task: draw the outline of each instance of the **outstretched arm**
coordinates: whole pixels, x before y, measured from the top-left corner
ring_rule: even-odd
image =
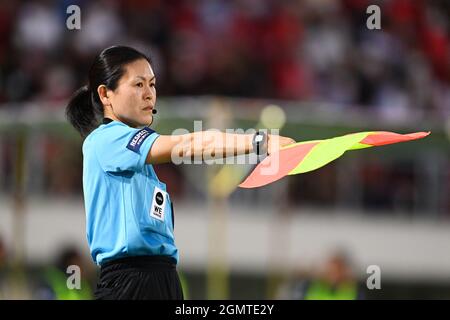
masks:
[[[155,164],[173,162],[177,159],[206,160],[223,158],[251,153],[253,150],[252,139],[253,141],[253,134],[237,134],[214,131],[202,131],[180,135],[161,135],[155,141],[147,156],[146,163]],[[268,153],[281,147],[295,142],[293,139],[285,137],[273,135],[268,135]]]

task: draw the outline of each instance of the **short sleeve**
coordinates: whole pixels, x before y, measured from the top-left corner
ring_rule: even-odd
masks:
[[[100,165],[105,172],[141,171],[144,167],[147,156],[154,142],[160,135],[148,127],[141,129],[132,128],[125,125],[118,124],[114,124],[105,128],[99,133],[95,139],[95,151]]]

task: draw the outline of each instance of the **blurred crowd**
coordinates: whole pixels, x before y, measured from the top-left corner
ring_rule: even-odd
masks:
[[[342,110],[349,107],[378,112],[387,119],[406,119],[418,122],[428,119],[450,119],[450,2],[446,0],[295,0],[284,1],[266,0],[130,0],[126,1],[98,0],[94,1],[80,0],[0,1],[0,110],[12,102],[14,109],[32,102],[63,108],[69,96],[87,81],[87,73],[93,57],[105,47],[116,44],[131,45],[150,55],[157,77],[158,96],[209,95],[286,99],[327,103],[327,107]],[[294,205],[315,204],[334,206],[343,200],[349,204],[356,202],[365,209],[412,211],[421,209],[450,212],[450,202],[447,196],[450,185],[450,173],[448,160],[437,167],[441,176],[434,189],[429,187],[433,181],[412,158],[408,163],[362,163],[354,176],[348,175],[347,187],[338,182],[339,173],[333,165],[322,169],[320,175],[302,175],[301,179],[290,178],[289,199]],[[40,146],[30,163],[30,172],[40,172],[28,180],[48,194],[81,194],[82,165],[79,144],[53,136],[31,142]],[[15,145],[0,141],[0,191],[8,191],[14,182]],[[158,173],[175,196],[182,195],[188,183],[181,168],[171,165],[159,166]],[[81,30],[69,30],[66,26],[67,6],[77,4],[81,10]],[[366,25],[369,15],[366,10],[372,3],[381,7],[381,30],[369,30]],[[428,200],[430,192],[436,194],[434,205]],[[352,186],[359,186],[357,193]]]
[[[354,273],[349,255],[342,250],[331,253],[322,263],[312,266],[311,270],[299,268],[278,287],[276,294],[276,299],[291,300],[358,300],[365,299],[365,289],[362,284],[357,279]]]
[[[375,109],[392,118],[413,117],[423,118],[450,116],[450,2],[443,0],[397,0],[393,1],[339,0],[264,1],[252,0],[136,0],[60,1],[52,0],[32,1],[1,1],[0,6],[0,103],[29,101],[52,102],[65,102],[74,90],[85,83],[87,71],[94,55],[104,48],[114,44],[133,45],[149,54],[156,68],[158,93],[162,95],[194,95],[209,94],[332,102],[337,108],[353,105]],[[81,30],[66,29],[67,7],[76,3],[81,9]],[[368,29],[366,8],[373,3],[381,7],[381,31]]]
[[[54,260],[40,265],[20,262],[16,259],[12,248],[8,247],[0,233],[0,300],[21,299],[56,300],[88,300],[93,299],[93,293],[95,288],[96,276],[96,271],[94,265],[90,262],[79,248],[73,245],[62,245],[52,258]]]

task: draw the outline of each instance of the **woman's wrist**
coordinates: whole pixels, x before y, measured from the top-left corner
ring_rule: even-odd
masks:
[[[253,136],[252,142],[253,150],[254,153],[259,156],[264,155],[266,155],[268,150],[268,138],[269,140],[268,134],[264,131],[258,130]]]

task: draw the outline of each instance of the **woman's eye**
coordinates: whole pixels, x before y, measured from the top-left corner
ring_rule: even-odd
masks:
[[[156,86],[155,83],[150,83],[152,84],[149,86],[154,87]]]
[[[138,83],[137,86],[141,88],[143,87],[143,83]]]

